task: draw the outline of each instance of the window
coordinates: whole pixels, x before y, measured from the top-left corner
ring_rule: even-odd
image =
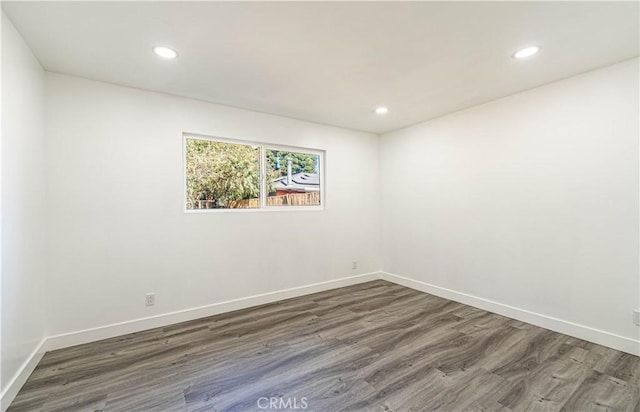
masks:
[[[186,201],[187,209],[244,208],[260,208],[260,169],[259,165],[260,151],[259,147],[249,145],[229,143],[207,139],[186,138],[185,161],[187,197]]]
[[[320,154],[284,151],[275,149],[266,149],[267,169],[267,206],[316,206],[320,205],[320,177],[319,173],[320,161]]]
[[[316,209],[322,205],[321,175],[323,158],[323,151],[246,142],[227,139],[188,135],[184,135],[184,156],[186,199],[185,204],[186,210],[237,209]]]

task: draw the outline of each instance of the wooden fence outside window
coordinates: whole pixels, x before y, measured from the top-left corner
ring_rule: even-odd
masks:
[[[320,192],[307,192],[309,193],[292,194],[288,194],[277,196],[267,196],[267,206],[315,206],[320,205]],[[228,201],[225,207],[233,209],[237,208],[241,209],[250,208],[260,208],[260,199],[256,198],[254,199],[246,199],[234,201]],[[215,201],[208,200],[197,200],[196,209],[212,209]]]

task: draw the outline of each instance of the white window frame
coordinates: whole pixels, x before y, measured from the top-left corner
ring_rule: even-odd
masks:
[[[182,206],[183,212],[189,214],[193,213],[197,214],[204,213],[239,213],[262,212],[303,211],[321,211],[325,210],[325,194],[326,190],[325,177],[325,162],[326,150],[305,147],[275,144],[239,139],[184,132],[182,136],[183,143],[182,158],[183,180]],[[187,209],[187,183],[186,160],[186,147],[188,139],[206,140],[232,144],[245,145],[259,148],[259,162],[260,174],[259,178],[260,192],[260,207],[256,208],[230,208],[208,209]],[[319,175],[320,197],[320,205],[306,206],[266,206],[268,194],[267,192],[266,153],[267,150],[273,150],[293,152],[315,155],[319,155]]]

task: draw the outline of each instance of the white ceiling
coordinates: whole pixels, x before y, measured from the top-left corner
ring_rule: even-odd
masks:
[[[639,42],[638,2],[346,2],[251,2],[2,2],[2,8],[20,31],[46,70],[195,98],[285,116],[378,133],[389,131],[606,65],[638,56]],[[509,57],[517,48],[532,44],[542,45],[542,53],[526,61],[517,61]],[[181,54],[175,61],[163,61],[150,52],[153,45],[169,45]],[[377,105],[387,105],[391,111],[383,117],[372,112]]]

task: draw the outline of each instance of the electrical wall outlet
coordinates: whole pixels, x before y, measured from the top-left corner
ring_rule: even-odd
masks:
[[[145,302],[146,306],[151,306],[155,305],[155,293],[147,293],[145,297]]]
[[[634,310],[633,319],[634,319],[634,323],[635,325],[640,326],[640,309],[638,310]]]
[[[354,270],[358,268],[358,262],[356,261],[352,261],[352,269]]]

